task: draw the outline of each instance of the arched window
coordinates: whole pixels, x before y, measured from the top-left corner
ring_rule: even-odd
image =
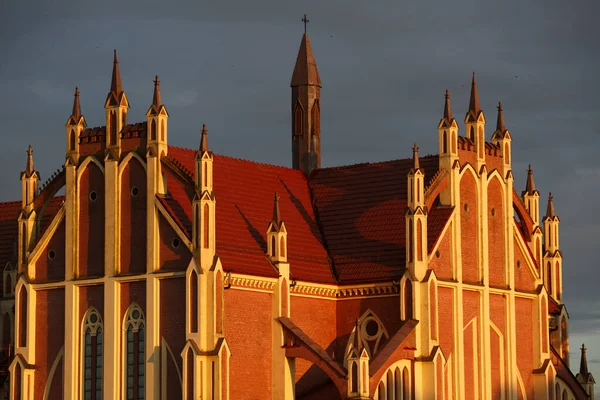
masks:
[[[402,385],[400,369],[397,367],[394,372],[394,382],[395,388],[396,400],[400,400],[402,399],[401,395],[402,391]]]
[[[422,224],[420,219],[418,220],[417,221],[417,234],[416,238],[417,242],[417,258],[418,262],[423,260],[422,237]]]
[[[408,278],[405,282],[404,289],[404,312],[405,320],[413,319],[412,318],[412,286],[411,282]]]
[[[207,171],[208,167],[208,163],[206,162],[204,162],[204,186],[208,186],[208,173]]]
[[[470,128],[469,135],[469,139],[472,141],[474,141],[475,137],[474,127],[472,125]]]
[[[125,396],[126,400],[140,400],[145,399],[145,322],[144,315],[139,305],[133,303],[129,308],[125,316],[124,323],[124,327],[125,361],[124,372],[125,370]]]
[[[303,111],[301,106],[299,102],[296,105],[294,112],[294,134],[298,136],[302,136],[303,132]]]
[[[560,400],[560,393],[561,395],[560,389],[560,385],[557,383],[556,382],[555,389],[555,398],[556,400]]]
[[[312,117],[311,115],[312,123],[312,135],[317,137],[320,136],[320,109],[318,101],[315,101],[315,102],[312,109]]]
[[[198,250],[200,248],[201,236],[200,227],[198,222],[198,218],[201,218],[200,211],[200,206],[196,204],[195,211],[195,216],[194,220],[196,225],[196,230],[195,245]]]
[[[21,400],[21,379],[22,381],[21,372],[21,365],[18,363],[16,363],[14,371],[14,386],[13,399],[16,400]]]
[[[430,282],[430,300],[431,304],[430,309],[430,316],[431,322],[430,320],[431,337],[433,340],[437,340],[437,294],[435,282]]]
[[[394,398],[394,390],[393,375],[391,370],[388,370],[386,378],[387,394],[387,399],[389,400],[393,400]]]
[[[457,141],[456,139],[456,135],[453,131],[452,136],[452,152],[455,153],[456,153],[456,145]]]
[[[351,391],[354,393],[358,392],[358,378],[359,380],[357,363],[358,362],[354,361],[352,363],[351,372],[352,386]]]
[[[222,314],[223,306],[223,278],[222,273],[219,269],[216,276],[216,297],[215,301],[216,307],[216,333],[222,333],[223,318]]]
[[[386,400],[386,395],[385,388],[383,382],[380,382],[378,386],[378,400]]]
[[[190,348],[187,353],[187,385],[186,383],[187,400],[194,400],[194,354]]]
[[[417,179],[417,202],[420,202],[420,196],[421,186],[420,182],[421,183],[420,179]]]
[[[280,256],[282,257],[286,257],[285,240],[286,239],[282,236],[280,239]]]
[[[562,396],[562,400],[568,400],[568,395],[566,389],[563,389]]]
[[[539,236],[536,240],[536,251],[538,266],[540,265],[542,260],[541,257],[541,252],[540,241]]]
[[[204,229],[203,242],[203,247],[207,249],[208,247],[209,249],[209,229],[210,225],[209,218],[210,218],[209,211],[209,205],[205,203],[203,213],[203,225]]]
[[[402,381],[403,395],[403,399],[409,399],[410,393],[410,384],[408,368],[404,367],[402,374]]]
[[[443,153],[447,153],[448,149],[448,138],[447,133],[445,130],[443,133]]]
[[[546,283],[547,281],[547,290],[550,295],[552,295],[552,269],[550,261],[548,261],[547,266]]]
[[[271,256],[274,257],[276,256],[276,241],[275,236],[272,236],[271,241]]]
[[[71,129],[69,137],[69,149],[70,151],[74,151],[75,149],[75,133],[73,129]]]
[[[156,121],[153,119],[152,118],[150,133],[150,139],[152,140],[156,140],[157,136],[156,132],[157,128],[156,125]]]
[[[83,390],[83,400],[102,400],[103,358],[103,329],[101,316],[95,308],[91,307],[86,313],[84,317],[82,326],[83,342],[83,360],[82,364]]]
[[[193,270],[190,275],[190,332],[194,333],[198,331],[198,283],[197,273]]]
[[[409,222],[409,226],[408,245],[408,261],[409,263],[413,261],[413,227],[412,223]]]
[[[560,289],[561,288],[560,281],[560,266],[558,261],[556,261],[555,267],[556,287],[556,296],[559,301],[561,296]]]
[[[505,143],[504,151],[505,155],[505,163],[508,164],[510,163],[510,159],[509,144],[507,143]]]
[[[27,336],[27,292],[24,286],[22,286],[19,292],[19,339],[18,346],[22,347],[26,346]]]
[[[161,127],[160,131],[161,141],[165,142],[165,123],[164,119],[162,120],[161,121]]]
[[[117,133],[116,113],[113,110],[110,115],[110,145],[115,145],[117,141],[116,137]]]

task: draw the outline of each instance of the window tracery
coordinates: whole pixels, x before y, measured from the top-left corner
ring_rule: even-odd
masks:
[[[83,320],[82,327],[83,339],[82,343],[83,347],[83,361],[82,365],[83,369],[82,373],[83,379],[83,400],[102,400],[103,358],[103,326],[102,319],[98,311],[92,306],[86,313]]]
[[[129,308],[125,316],[124,324],[125,364],[125,398],[128,400],[141,400],[145,399],[145,320],[143,312],[138,304],[133,303]]]

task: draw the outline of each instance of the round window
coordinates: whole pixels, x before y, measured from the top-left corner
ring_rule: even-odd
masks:
[[[140,316],[140,314],[138,310],[134,310],[132,313],[132,318],[134,319],[138,319]]]
[[[133,187],[132,187],[131,191],[131,195],[134,197],[138,196],[139,192],[139,189],[135,186]]]
[[[368,339],[372,339],[373,338],[378,334],[379,330],[379,325],[376,320],[372,319],[371,319],[366,322],[365,327],[364,329]]]
[[[467,212],[469,211],[469,207],[468,204],[465,203],[464,206],[464,211]]]
[[[56,256],[56,252],[54,250],[50,250],[48,253],[48,258],[51,260],[55,258]]]
[[[95,202],[96,201],[98,196],[96,192],[97,191],[91,191],[89,195],[89,199],[93,202]]]
[[[96,314],[92,314],[90,317],[90,321],[93,323],[96,323],[98,319],[97,315]]]
[[[172,241],[172,247],[175,248],[179,247],[180,243],[180,240],[178,238],[174,238]]]

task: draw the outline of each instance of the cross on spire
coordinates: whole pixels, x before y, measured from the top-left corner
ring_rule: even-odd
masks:
[[[307,19],[307,15],[305,13],[304,16],[302,20],[301,20],[304,24],[304,32],[306,35],[307,31],[307,23],[311,22]]]

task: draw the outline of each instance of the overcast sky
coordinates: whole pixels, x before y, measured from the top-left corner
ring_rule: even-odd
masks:
[[[220,154],[290,166],[290,80],[303,29],[301,15],[308,13],[308,29],[322,82],[322,163],[327,166],[410,157],[412,142],[416,139],[423,155],[437,152],[437,124],[441,116],[445,88],[451,92],[453,110],[461,128],[467,106],[471,72],[476,71],[481,104],[488,121],[487,139],[495,129],[496,103],[502,100],[507,126],[513,136],[513,168],[518,191],[524,188],[527,164],[532,164],[544,211],[548,192],[552,191],[561,224],[561,249],[564,255],[564,296],[570,316],[570,331],[573,369],[578,370],[580,343],[587,343],[589,366],[600,382],[600,264],[596,256],[600,233],[598,198],[600,191],[599,136],[600,100],[599,1],[589,0],[422,1],[418,2],[341,0],[289,2],[270,0],[205,2],[196,0],[173,3],[134,0],[120,1],[40,1],[31,9],[13,1],[0,1],[0,130],[3,143],[0,147],[0,201],[20,199],[19,172],[24,168],[26,146],[31,143],[42,181],[63,164],[65,148],[64,124],[70,114],[75,85],[80,87],[82,110],[90,127],[105,125],[103,104],[110,85],[113,47],[118,51],[123,85],[131,105],[129,122],[142,121],[151,102],[154,74],[160,76],[162,98],[169,112],[169,144],[196,148],[202,123],[208,124],[211,149]]]

